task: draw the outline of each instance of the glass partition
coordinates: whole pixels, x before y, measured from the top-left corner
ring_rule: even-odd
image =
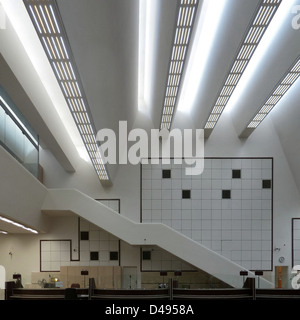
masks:
[[[12,155],[29,171],[36,177],[38,177],[39,151],[39,142],[38,136],[33,129],[32,129],[27,121],[17,108],[3,88],[0,85],[0,144]]]

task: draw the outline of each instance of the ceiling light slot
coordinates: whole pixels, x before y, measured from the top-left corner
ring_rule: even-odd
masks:
[[[224,110],[239,81],[255,51],[265,32],[276,12],[282,0],[262,0],[260,5],[257,10],[254,18],[239,49],[224,83],[212,108],[211,115],[215,107],[216,106],[222,106]],[[206,129],[213,129],[216,123],[216,122],[212,123],[210,116],[209,116],[204,127]],[[251,125],[257,125],[254,121]]]
[[[90,148],[87,147],[86,143],[94,144],[96,151],[98,148],[95,137],[94,130],[89,117],[86,105],[86,99],[78,74],[74,68],[75,65],[73,60],[70,56],[71,50],[68,44],[66,32],[60,18],[57,3],[53,0],[23,0],[25,5],[39,36],[54,73],[65,97],[67,104],[77,126],[87,150],[91,158]],[[101,172],[100,180],[110,180],[107,173],[99,152],[98,160],[92,162],[97,173]],[[174,67],[177,72],[181,69],[177,62]],[[178,81],[176,76],[173,81]]]
[[[300,63],[299,56],[291,67],[289,71],[284,75],[281,81],[277,84],[272,93],[254,117],[252,121],[247,125],[247,128],[253,129],[257,128],[259,124],[263,121],[266,115],[270,113],[270,112],[275,106],[291,87],[299,77],[300,71],[295,71],[299,69]],[[261,115],[264,114],[264,116]]]
[[[170,129],[177,97],[184,68],[186,53],[186,51],[189,45],[191,33],[194,23],[195,12],[196,12],[198,5],[198,1],[194,0],[181,0],[178,5],[177,14],[177,23],[174,32],[174,40],[169,63],[169,73],[167,79],[164,101],[162,111],[160,127]]]

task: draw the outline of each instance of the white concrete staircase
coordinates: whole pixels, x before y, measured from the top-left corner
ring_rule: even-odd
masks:
[[[105,206],[86,195],[74,189],[48,189],[43,185],[3,148],[0,147],[0,189],[1,214],[5,216],[42,232],[47,232],[48,216],[42,212],[50,212],[68,211],[78,215],[123,240],[131,245],[156,245],[183,260],[227,283],[234,287],[241,287],[243,283],[242,278],[239,273],[244,268],[221,255],[209,249],[167,226],[159,223],[155,224],[137,223]],[[260,287],[273,287],[272,283],[260,277]],[[255,277],[250,271],[248,276]]]
[[[50,214],[53,212],[64,211],[72,212],[98,226],[122,240],[132,245],[155,245],[167,251],[181,259],[210,274],[230,285],[234,287],[241,287],[243,284],[243,280],[239,273],[241,270],[245,270],[243,267],[187,237],[179,232],[163,224],[157,223],[137,223],[114,211],[97,201],[82,193],[77,190],[71,189],[49,189],[41,210]],[[262,278],[260,280],[260,287],[271,287],[274,285]],[[248,271],[250,277],[256,277],[253,273]]]

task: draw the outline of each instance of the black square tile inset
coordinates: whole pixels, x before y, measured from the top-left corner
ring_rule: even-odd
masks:
[[[151,251],[143,251],[142,254],[142,260],[151,260]]]
[[[97,252],[90,252],[90,260],[94,261],[99,260],[99,253]]]
[[[222,190],[222,199],[231,199],[231,190]]]
[[[182,190],[182,199],[190,199],[191,197],[191,190]]]
[[[80,239],[83,240],[89,240],[89,232],[87,231],[82,231],[80,234]]]
[[[119,259],[119,256],[118,251],[111,251],[110,254],[110,260],[113,261],[114,261]]]
[[[262,180],[262,188],[265,189],[271,189],[271,180]]]
[[[235,179],[240,179],[241,177],[241,170],[234,169],[233,171],[232,169],[232,178]]]
[[[171,170],[169,169],[163,169],[162,172],[162,177],[163,179],[170,178],[171,178]]]

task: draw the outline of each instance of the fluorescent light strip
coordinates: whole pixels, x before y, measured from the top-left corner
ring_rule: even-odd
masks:
[[[185,62],[186,52],[190,42],[190,37],[194,23],[194,19],[198,5],[198,0],[181,0],[178,9],[177,25],[176,26],[173,45],[171,52],[171,56],[169,64],[169,70],[166,87],[163,107],[161,119],[160,128],[170,129],[176,104],[179,89]]]
[[[218,97],[215,102],[211,112],[205,125],[204,129],[212,130],[215,126],[235,89],[241,77],[254,53],[277,10],[282,1],[283,0],[262,0],[261,4],[246,35],[238,53],[222,88],[219,93]]]
[[[8,234],[8,232],[1,230],[0,229],[0,234],[6,234],[4,235]]]
[[[296,63],[294,63],[289,72],[285,74],[282,81],[275,88],[264,104],[250,122],[247,127],[249,129],[254,129],[258,127],[258,126],[265,118],[271,111],[280,100],[292,86],[300,76],[300,58],[297,58]]]
[[[25,226],[19,223],[13,221],[7,218],[3,218],[5,217],[0,216],[0,220],[13,225],[17,227],[21,228],[25,230],[33,233],[38,234],[38,231],[35,230],[31,228]]]
[[[110,180],[100,153],[95,158],[87,146],[87,143],[94,144],[94,149],[98,150],[98,146],[95,138],[95,134],[91,124],[84,100],[86,100],[83,95],[84,91],[74,71],[74,63],[70,58],[66,44],[67,37],[64,31],[63,26],[59,26],[58,13],[54,1],[50,0],[46,2],[42,0],[24,0],[24,3],[40,38],[54,73],[59,83],[75,122],[83,140],[92,162],[100,180]]]

